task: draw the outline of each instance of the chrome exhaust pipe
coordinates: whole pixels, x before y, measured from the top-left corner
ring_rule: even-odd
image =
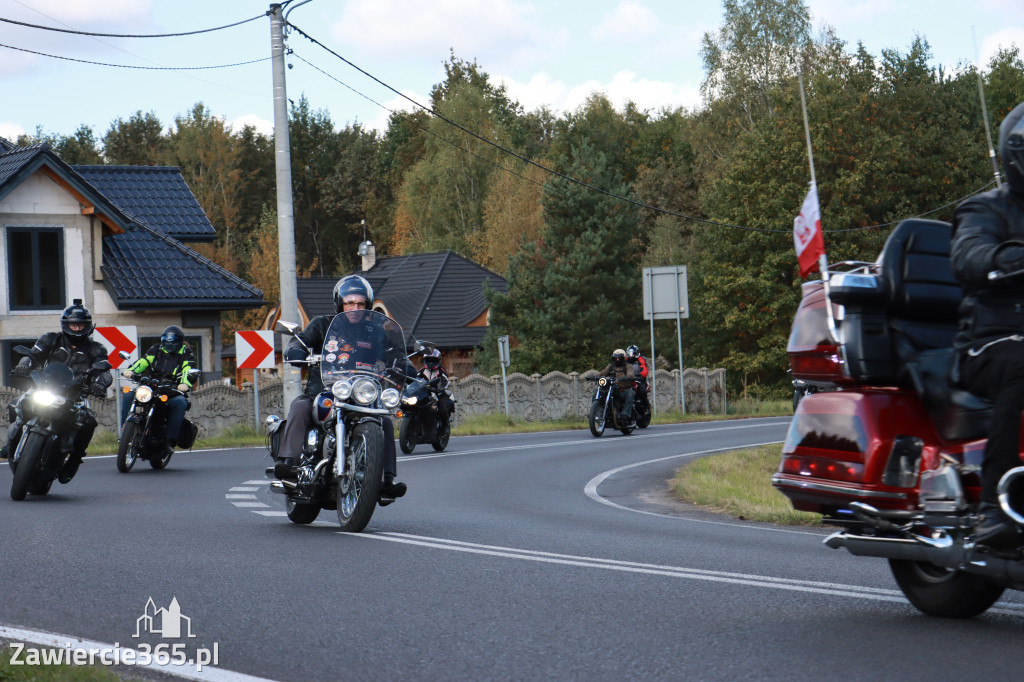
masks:
[[[1002,476],[997,487],[998,502],[1004,513],[1020,526],[1024,528],[1024,465],[1010,469]]]
[[[283,494],[287,495],[289,492],[289,488],[293,489],[297,487],[295,482],[284,480],[275,480],[270,483],[270,491],[274,493]]]

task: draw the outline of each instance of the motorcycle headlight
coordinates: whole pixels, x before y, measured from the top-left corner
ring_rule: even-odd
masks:
[[[389,388],[382,391],[381,398],[382,402],[386,408],[391,409],[395,408],[399,403],[401,399],[400,393],[395,388]]]
[[[147,386],[140,386],[136,391],[135,400],[140,403],[145,403],[151,400],[153,393],[152,389]]]
[[[33,393],[33,401],[42,406],[58,406],[62,405],[66,402],[66,398],[52,393],[48,391],[38,391]]]
[[[601,377],[598,382],[600,386],[604,386],[608,383],[608,379],[604,377]]]
[[[376,399],[378,395],[378,386],[373,380],[362,378],[357,380],[353,383],[352,390],[353,398],[359,403],[365,405],[373,403]]]
[[[410,405],[414,405],[418,402],[418,398],[415,396],[403,396],[401,399],[402,403]]]
[[[337,400],[342,401],[348,399],[352,392],[352,386],[350,382],[346,380],[339,380],[332,385],[332,392]]]

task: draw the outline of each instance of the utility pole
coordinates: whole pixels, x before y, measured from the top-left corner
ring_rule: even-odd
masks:
[[[294,222],[288,117],[288,102],[285,83],[285,58],[283,4],[270,4],[272,55],[275,153],[277,207],[279,242],[280,319],[301,324],[298,311],[294,230]],[[283,409],[287,410],[293,400],[301,394],[301,370],[283,361]]]

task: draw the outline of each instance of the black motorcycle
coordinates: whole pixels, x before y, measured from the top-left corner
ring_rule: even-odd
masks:
[[[86,385],[76,380],[73,371],[65,364],[50,361],[44,368],[33,370],[27,380],[29,387],[13,409],[23,425],[21,435],[9,456],[9,464],[14,474],[10,492],[11,499],[18,501],[23,500],[27,494],[46,495],[69,457],[74,437],[82,425],[88,405],[85,395]],[[104,360],[93,364],[89,372],[90,380],[111,368],[110,363]],[[32,351],[24,346],[15,346],[14,351],[28,356]]]
[[[306,435],[295,480],[276,480],[273,467],[266,469],[271,491],[286,495],[286,509],[289,519],[295,524],[308,524],[316,519],[321,509],[336,510],[343,532],[359,532],[367,525],[379,501],[380,490],[383,482],[384,437],[393,438],[393,433],[384,434],[382,418],[398,408],[401,393],[392,385],[404,380],[405,342],[402,328],[390,318],[375,311],[359,311],[359,324],[346,323],[346,318],[353,313],[338,313],[326,332],[324,347],[319,355],[307,347],[307,364],[318,363],[325,388],[315,399],[313,408],[315,423]],[[267,419],[268,450],[276,461],[285,422],[273,415]],[[299,325],[279,321],[277,331],[298,338]]]
[[[411,454],[417,444],[430,443],[435,451],[444,451],[450,439],[450,415],[447,410],[439,410],[439,396],[445,390],[439,386],[443,376],[428,380],[422,376],[409,380],[402,393],[401,402],[402,407],[396,412],[396,416],[402,419],[399,431],[399,444],[403,453]]]
[[[169,399],[186,394],[177,389],[177,380],[160,380],[139,375],[135,380],[138,384],[133,400],[121,430],[116,461],[118,470],[122,473],[129,473],[139,459],[147,460],[153,469],[165,469],[174,453],[166,444],[166,429],[168,413],[165,405]],[[186,418],[182,423],[177,440],[178,449],[189,449],[193,445],[197,430],[196,426]],[[189,380],[194,383],[200,374],[200,369],[189,370]],[[132,389],[126,386],[122,389],[127,393]],[[189,402],[186,412],[192,406]]]
[[[633,413],[637,428],[643,429],[650,425],[652,414],[652,410],[649,398],[649,384],[648,390],[641,393],[638,389],[641,382],[646,382],[646,378],[640,378],[634,381],[634,402]]]
[[[591,433],[595,437],[601,437],[608,426],[619,430],[626,435],[630,435],[636,427],[628,424],[628,420],[621,416],[621,412],[624,406],[624,399],[618,387],[618,380],[613,377],[599,376],[601,377],[588,377],[588,381],[593,381],[597,382],[590,409],[588,422]]]

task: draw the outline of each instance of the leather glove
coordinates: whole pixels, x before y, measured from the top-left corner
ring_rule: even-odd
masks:
[[[994,258],[994,262],[997,268],[1006,273],[1013,272],[1024,269],[1024,244],[1017,242],[1012,242],[1002,245],[996,252]]]
[[[184,383],[180,383],[177,387],[178,390],[183,393],[188,391],[190,387],[189,386],[189,385]]]
[[[20,364],[13,367],[10,372],[11,375],[16,376],[26,377],[30,375],[31,371],[30,366]]]
[[[104,397],[106,394],[106,390],[105,388],[95,384],[90,386],[89,393],[94,396],[99,397]]]

